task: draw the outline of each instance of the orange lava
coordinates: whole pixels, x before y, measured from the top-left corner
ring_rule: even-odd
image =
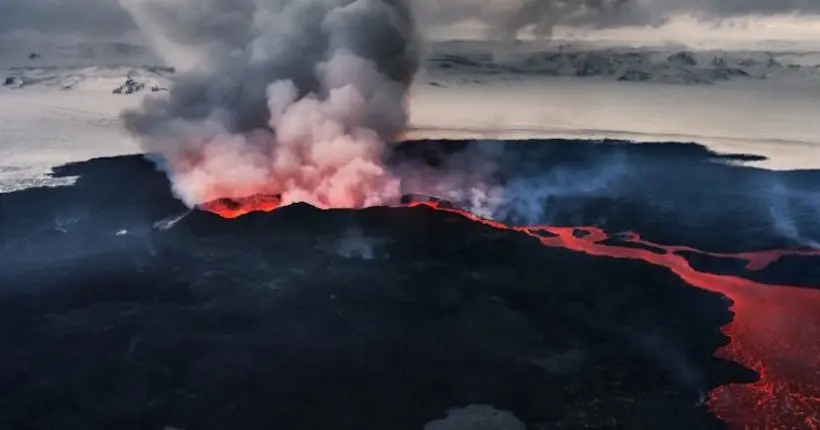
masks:
[[[281,197],[273,195],[254,195],[254,196],[239,198],[224,198],[211,201],[200,205],[200,209],[211,212],[226,218],[236,218],[251,212],[271,212],[281,206]]]
[[[596,227],[563,227],[545,226],[517,227],[481,218],[468,212],[428,201],[411,203],[406,206],[423,206],[456,214],[495,228],[520,232],[538,240],[545,246],[562,248],[601,257],[638,260],[669,269],[681,279],[692,286],[724,295],[732,300],[733,321],[722,329],[731,341],[717,352],[718,356],[735,361],[760,373],[759,381],[748,384],[731,384],[719,387],[710,393],[708,407],[732,429],[820,429],[820,290],[783,285],[763,284],[743,277],[702,272],[693,268],[680,252],[691,252],[714,257],[738,259],[747,262],[746,270],[759,270],[787,255],[820,256],[820,252],[780,250],[732,254],[707,252],[683,246],[663,246],[643,240],[634,232],[619,236],[622,241],[646,245],[662,252],[630,247],[602,244],[611,236]],[[255,206],[257,200],[250,200],[254,204],[238,209],[215,205],[202,207],[225,217],[233,217],[255,210],[271,210],[276,208],[269,205]],[[574,236],[576,230],[585,232],[582,238]]]

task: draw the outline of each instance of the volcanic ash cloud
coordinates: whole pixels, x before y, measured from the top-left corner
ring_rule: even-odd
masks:
[[[194,53],[198,60],[176,77],[167,97],[147,97],[140,108],[122,113],[126,128],[140,139],[145,149],[169,175],[175,194],[190,206],[221,198],[240,198],[258,194],[281,195],[283,204],[302,201],[324,208],[335,207],[356,208],[399,201],[400,181],[384,169],[382,160],[386,142],[404,130],[407,120],[405,96],[419,64],[416,29],[407,0],[135,0],[124,4],[151,41],[162,41],[157,51]]]

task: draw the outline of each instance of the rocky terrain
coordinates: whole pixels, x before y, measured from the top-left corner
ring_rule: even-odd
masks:
[[[159,91],[168,87],[168,79],[174,72],[174,68],[157,66],[114,66],[91,66],[79,68],[45,67],[15,67],[5,70],[6,75],[3,86],[12,89],[34,88],[60,90],[85,89],[90,90],[107,89],[116,94],[133,94],[144,89]]]
[[[546,49],[532,45],[524,45],[513,48],[488,49],[476,44],[460,44],[454,42],[436,45],[428,59],[428,67],[432,75],[441,74],[504,75],[515,79],[526,75],[537,76],[596,77],[619,81],[682,84],[710,84],[735,79],[762,79],[797,75],[812,79],[820,77],[820,57],[815,53],[772,52],[768,51],[725,51],[715,50],[697,51],[685,48],[577,48],[570,44],[555,46]]]
[[[0,348],[11,353],[0,356],[0,427],[38,429],[267,429],[271,428],[441,430],[469,423],[471,429],[678,428],[692,430],[724,427],[704,406],[705,393],[720,384],[755,380],[755,373],[713,356],[726,339],[718,330],[731,319],[726,298],[688,286],[666,269],[642,262],[595,257],[565,249],[545,247],[526,235],[495,229],[453,214],[422,207],[321,211],[303,204],[229,220],[203,211],[189,212],[171,196],[165,176],[141,157],[116,157],[72,164],[56,169],[55,176],[78,176],[74,186],[29,189],[0,195],[4,226],[0,234]],[[795,190],[813,183],[816,173],[770,172],[721,163],[745,157],[721,157],[695,145],[531,141],[515,143],[519,156],[549,175],[538,179],[547,183],[594,174],[604,162],[629,161],[632,174],[610,184],[603,190],[557,194],[543,202],[558,225],[598,225],[611,231],[635,230],[658,243],[685,243],[708,249],[755,249],[789,245],[762,213],[755,217],[755,182],[776,180]],[[754,276],[774,282],[816,284],[820,275],[805,259],[780,263]],[[464,147],[460,142],[422,142],[403,145],[398,156],[432,158]],[[721,273],[747,273],[728,260],[701,258],[692,263]],[[806,212],[792,219],[797,229],[811,226]],[[536,171],[516,163],[519,174]]]
[[[471,42],[441,42],[430,44],[424,66],[430,77],[428,85],[443,86],[455,83],[475,83],[483,81],[482,76],[511,80],[534,76],[555,76],[604,79],[622,82],[645,82],[675,84],[710,84],[739,79],[766,79],[792,76],[807,79],[820,78],[820,54],[815,52],[694,50],[686,47],[611,47],[605,48],[585,45],[536,43],[508,44],[501,46]],[[3,71],[1,88],[43,87],[60,89],[105,88],[117,94],[133,94],[144,90],[163,91],[168,87],[168,78],[174,71],[173,67],[151,66],[162,62],[142,46],[121,43],[115,44],[68,46],[63,49],[50,49],[43,52],[34,51],[17,59],[7,58],[2,62],[10,64]]]

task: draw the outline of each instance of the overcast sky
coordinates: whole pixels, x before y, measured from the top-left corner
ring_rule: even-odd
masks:
[[[555,25],[601,28],[610,28],[660,25],[673,15],[689,14],[707,22],[719,22],[724,19],[742,16],[768,16],[787,14],[809,17],[820,12],[820,0],[620,0],[475,0],[416,0],[421,20],[426,24],[446,27],[455,21],[466,20],[482,24],[500,33],[512,33],[526,27],[540,29],[543,34],[548,34]],[[50,34],[80,33],[95,36],[116,36],[135,29],[130,16],[122,8],[117,0],[0,0],[0,33],[27,31]],[[317,1],[313,0],[255,0],[260,1]]]
[[[123,33],[124,29],[133,29],[134,25],[129,15],[121,8],[116,0],[0,0],[0,32],[8,33],[26,30],[49,34],[82,33],[94,35],[117,35]]]

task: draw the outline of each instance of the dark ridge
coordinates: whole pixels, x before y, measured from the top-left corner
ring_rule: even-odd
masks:
[[[717,153],[706,146],[692,142],[657,142],[647,143],[615,139],[602,139],[582,141],[563,139],[527,139],[498,141],[472,140],[423,139],[397,143],[393,147],[393,156],[400,158],[420,158],[434,166],[439,165],[451,155],[482,144],[493,144],[507,147],[514,145],[516,158],[535,157],[539,162],[557,163],[580,162],[602,156],[619,154],[624,152],[659,159],[690,160],[694,161],[739,162],[762,161],[767,157],[753,154],[733,154]],[[580,152],[577,147],[580,141],[588,149]]]
[[[497,173],[491,180],[501,184],[518,181],[516,185],[560,184],[563,192],[543,198],[541,222],[557,225],[596,225],[608,231],[627,231],[640,224],[641,236],[653,242],[665,244],[685,243],[697,248],[728,252],[795,247],[795,240],[776,228],[776,216],[784,216],[807,238],[820,238],[820,224],[814,222],[820,215],[820,196],[815,185],[820,179],[820,172],[812,170],[772,171],[743,165],[738,163],[761,158],[746,154],[718,154],[702,145],[690,143],[639,143],[615,140],[581,141],[559,140],[475,141],[422,140],[402,143],[394,148],[391,162],[434,159],[434,166],[455,155],[468,153],[480,148],[496,157]],[[509,213],[506,220],[515,223],[532,223],[514,213]]]
[[[530,233],[536,236],[539,237],[547,238],[556,237],[559,235],[549,232],[550,231],[538,230],[537,231],[533,231]]]

